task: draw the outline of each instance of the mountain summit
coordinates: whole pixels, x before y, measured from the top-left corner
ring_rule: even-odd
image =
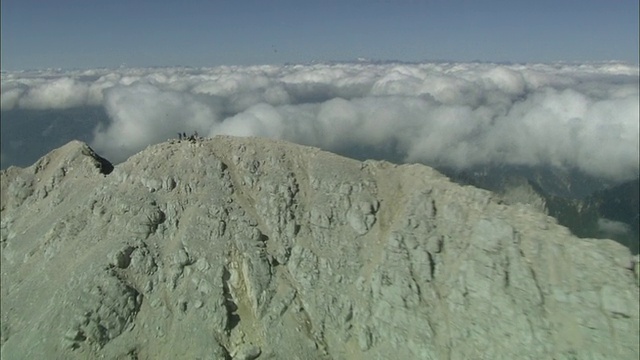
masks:
[[[220,136],[212,139],[172,140],[149,147],[115,167],[77,140],[49,153],[29,168],[10,167],[1,173],[1,354],[3,359],[63,358],[156,359],[577,359],[638,359],[639,353],[638,264],[627,248],[611,240],[578,239],[550,217],[524,204],[505,205],[492,192],[459,185],[429,167],[373,161],[360,162],[316,149],[274,140]]]

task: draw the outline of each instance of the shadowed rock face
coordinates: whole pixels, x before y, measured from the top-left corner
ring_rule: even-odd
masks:
[[[83,143],[71,142],[25,169],[12,167],[1,172],[1,244],[2,248],[1,331],[2,359],[75,358],[153,359],[164,358],[241,359],[572,359],[637,359],[639,328],[637,263],[626,248],[610,240],[577,239],[549,217],[525,205],[504,205],[487,191],[457,185],[427,166],[351,160],[312,148],[263,139],[218,137],[194,142],[171,141],[150,147],[107,172],[108,164]]]

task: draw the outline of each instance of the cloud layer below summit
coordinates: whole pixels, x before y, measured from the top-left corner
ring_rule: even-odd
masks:
[[[55,111],[85,107],[103,107],[110,120],[94,129],[91,145],[104,156],[117,163],[150,144],[160,142],[184,132],[212,136],[219,134],[278,138],[346,154],[462,168],[487,164],[546,165],[579,169],[591,175],[616,180],[638,177],[639,129],[638,67],[618,63],[505,65],[478,63],[375,64],[365,63],[345,63],[275,66],[195,68],[106,69],[71,72],[11,72],[2,74],[1,108],[4,116],[18,109]]]

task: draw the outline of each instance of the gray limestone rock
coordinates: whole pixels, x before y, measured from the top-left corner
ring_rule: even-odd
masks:
[[[639,355],[638,262],[626,248],[610,240],[577,239],[553,219],[520,200],[529,193],[512,193],[508,205],[491,192],[454,184],[433,169],[419,165],[398,165],[373,161],[359,162],[308,147],[258,138],[217,137],[196,142],[170,142],[153,145],[114,168],[82,142],[72,142],[48,154],[31,167],[2,170],[0,214],[1,275],[0,342],[2,359],[67,358],[157,359],[162,358],[241,359],[637,359]]]

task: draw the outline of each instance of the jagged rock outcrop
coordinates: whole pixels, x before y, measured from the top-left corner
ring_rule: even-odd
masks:
[[[221,359],[637,359],[639,354],[638,268],[628,249],[610,240],[577,239],[549,217],[523,204],[506,205],[488,191],[455,184],[429,167],[370,161],[358,162],[312,148],[266,139],[218,137],[194,142],[171,141],[152,146],[112,169],[84,143],[72,142],[25,169],[11,168],[1,172],[1,244],[2,248],[1,341],[3,359],[67,358],[154,359],[164,358]]]

